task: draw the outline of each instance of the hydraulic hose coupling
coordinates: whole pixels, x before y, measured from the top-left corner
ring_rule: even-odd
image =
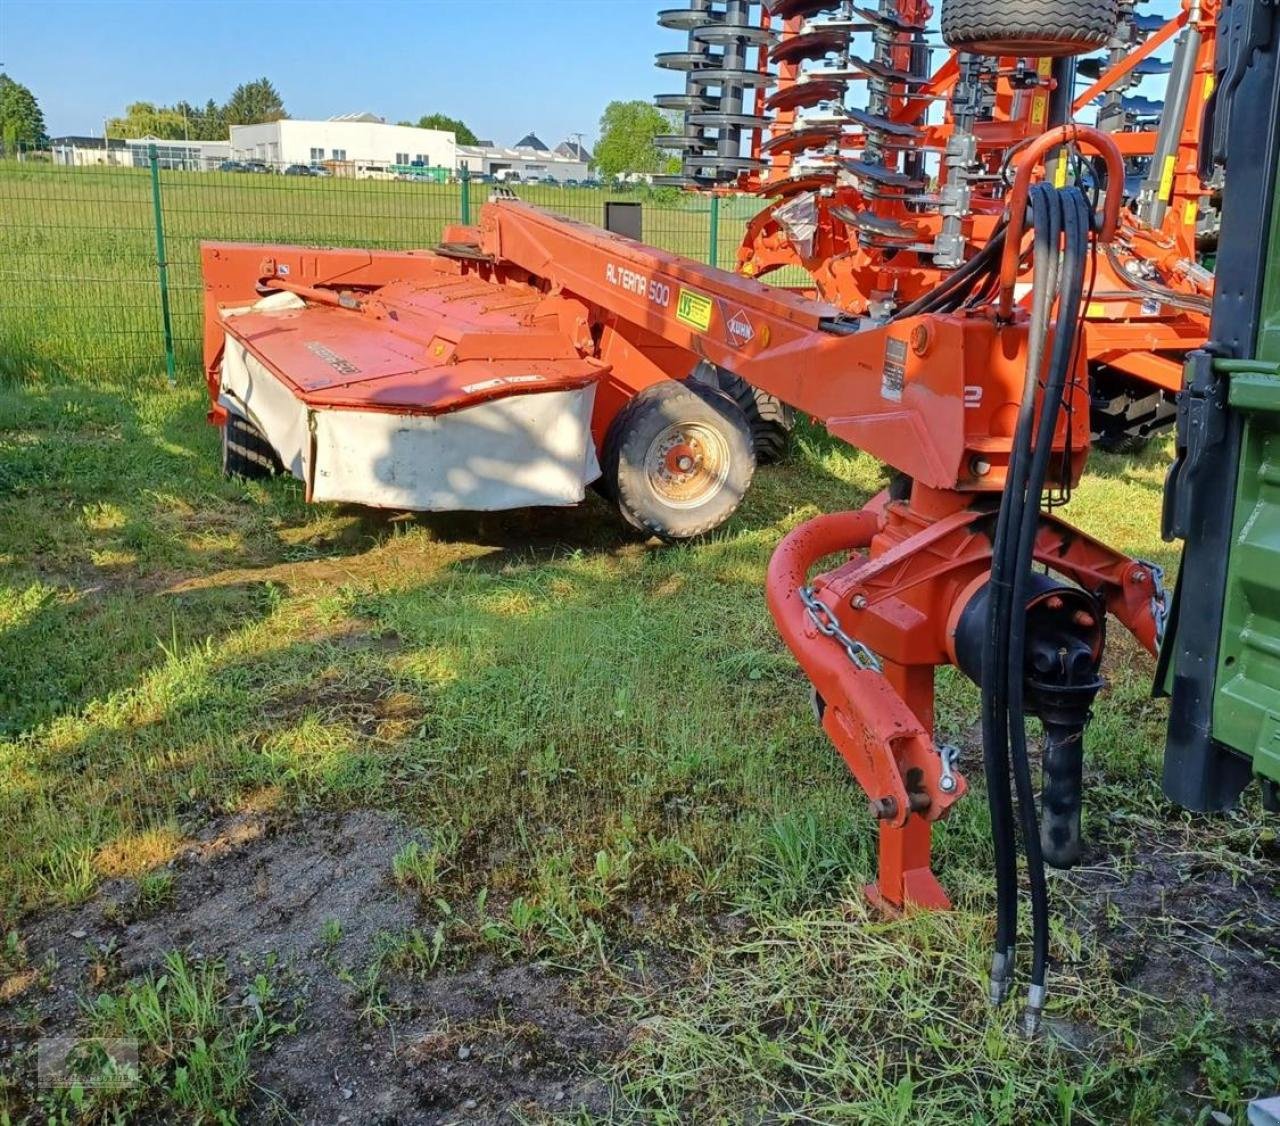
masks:
[[[1107,186],[1103,211],[1097,232],[1098,240],[1104,244],[1111,242],[1119,223],[1123,192],[1116,189],[1125,182],[1123,160],[1115,141],[1106,133],[1093,127],[1071,123],[1055,127],[1031,141],[1018,151],[1017,169],[1008,201],[1008,223],[1001,261],[1000,281],[1001,285],[997,313],[1001,323],[1012,320],[1014,304],[1014,287],[1018,279],[1029,192],[1034,172],[1043,157],[1053,149],[1065,145],[1085,144],[1103,158],[1107,171]]]
[[[1026,1008],[1023,1014],[1023,1032],[1028,1039],[1033,1038],[1039,1033],[1047,995],[1047,991],[1045,985],[1033,985],[1029,988]]]

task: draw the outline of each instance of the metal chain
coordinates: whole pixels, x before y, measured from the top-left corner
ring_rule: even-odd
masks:
[[[1158,564],[1140,559],[1136,561],[1150,573],[1152,582],[1151,612],[1155,625],[1155,636],[1158,649],[1162,645],[1164,638],[1171,606],[1171,597],[1164,585],[1164,569]]]
[[[799,588],[798,593],[815,628],[825,636],[833,638],[840,644],[855,667],[865,671],[883,672],[881,662],[874,652],[864,644],[852,638],[843,631],[833,611],[818,598],[812,587],[806,586]]]
[[[955,791],[957,783],[955,769],[960,753],[959,747],[949,744],[942,744],[936,747],[941,760],[941,767],[939,787],[943,792],[949,794]]]

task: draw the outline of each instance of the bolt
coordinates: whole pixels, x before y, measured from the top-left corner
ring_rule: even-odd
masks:
[[[1083,610],[1077,610],[1074,614],[1072,619],[1074,624],[1083,628],[1091,628],[1096,624],[1095,619],[1092,615]]]
[[[1046,600],[1046,607],[1052,611],[1057,611],[1062,609],[1064,605],[1064,601],[1060,596],[1054,595]]]
[[[976,457],[971,462],[971,469],[974,475],[980,477],[986,476],[990,474],[992,467],[990,462],[984,458]]]
[[[891,796],[879,799],[872,799],[869,804],[873,815],[876,819],[884,820],[893,818],[897,812],[897,801]]]
[[[868,603],[866,597],[862,595],[858,595],[853,598],[851,604],[853,609],[858,610],[865,609]]]
[[[1130,579],[1135,583],[1141,584],[1146,582],[1147,577],[1146,572],[1140,569],[1135,569],[1130,574]]]
[[[950,793],[954,791],[956,787],[956,781],[954,776],[942,776],[939,781],[939,788],[945,793]]]

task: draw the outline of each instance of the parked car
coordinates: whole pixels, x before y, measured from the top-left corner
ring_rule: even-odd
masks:
[[[223,172],[244,172],[248,170],[242,162],[232,160],[222,161],[217,170]]]
[[[581,186],[585,188],[594,189],[598,189],[603,186],[601,180],[594,178],[589,178],[582,181]]]
[[[309,165],[309,174],[315,177],[329,177],[333,174],[330,169],[322,165],[316,164]]]
[[[564,181],[564,186],[567,188],[576,188],[581,186],[580,181],[574,178],[569,178]]]
[[[300,164],[291,164],[284,169],[283,174],[286,176],[300,176],[309,177],[316,174],[309,166]]]
[[[271,173],[271,168],[263,161],[252,160],[244,163],[242,171],[258,174],[267,174]]]

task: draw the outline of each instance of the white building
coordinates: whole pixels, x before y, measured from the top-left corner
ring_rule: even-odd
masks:
[[[388,124],[371,114],[351,114],[323,121],[285,119],[269,123],[231,127],[230,158],[237,161],[262,161],[274,167],[294,164],[330,166],[334,172],[358,175],[365,171],[389,169],[392,165],[447,169],[450,173],[457,167],[457,149],[454,133]]]
[[[50,146],[54,163],[71,166],[110,165],[139,167],[149,167],[150,146],[156,146],[158,168],[191,171],[215,171],[230,155],[230,143],[226,141],[199,141],[164,139],[149,137],[105,140],[100,137],[72,136],[51,139]]]
[[[584,150],[562,146],[557,151],[550,151],[535,135],[530,134],[515,146],[510,148],[489,145],[457,147],[457,160],[459,172],[464,168],[472,175],[482,175],[496,179],[529,182],[553,180],[562,183],[571,180],[581,181],[589,177],[589,164]]]
[[[206,141],[166,140],[147,137],[138,139],[127,139],[124,143],[130,154],[129,163],[136,167],[148,167],[150,147],[155,145],[158,168],[191,171],[213,171],[230,158],[230,143],[226,141]]]
[[[53,164],[70,166],[127,165],[133,163],[124,140],[116,139],[106,140],[102,137],[76,135],[51,138],[50,143]]]

